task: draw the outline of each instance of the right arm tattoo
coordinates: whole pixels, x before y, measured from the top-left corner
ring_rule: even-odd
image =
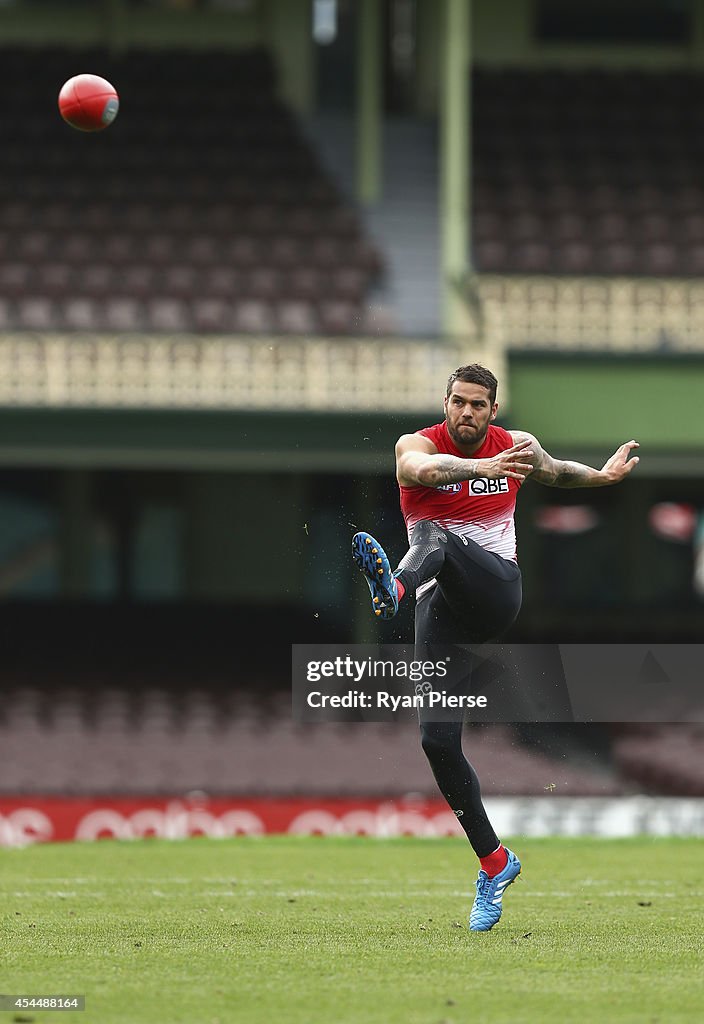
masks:
[[[448,454],[439,454],[418,467],[417,473],[419,482],[425,486],[436,487],[451,483],[461,482],[478,476],[478,459],[464,459]]]

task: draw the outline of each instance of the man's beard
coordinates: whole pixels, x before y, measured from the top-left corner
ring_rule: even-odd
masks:
[[[476,432],[469,438],[465,439],[456,427],[454,427],[448,420],[447,425],[449,435],[458,448],[468,444],[479,447],[483,442],[488,432],[488,422],[481,428],[467,424],[463,425]]]

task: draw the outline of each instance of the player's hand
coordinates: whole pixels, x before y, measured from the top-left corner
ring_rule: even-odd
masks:
[[[616,451],[607,461],[602,468],[601,473],[606,483],[614,484],[619,482],[625,478],[634,468],[639,463],[639,456],[630,457],[632,451],[639,448],[639,444],[634,440],[630,440],[619,447]]]
[[[497,479],[505,477],[523,480],[533,471],[534,465],[531,460],[534,456],[533,443],[529,438],[524,440],[490,458],[478,460],[478,475],[492,479]]]

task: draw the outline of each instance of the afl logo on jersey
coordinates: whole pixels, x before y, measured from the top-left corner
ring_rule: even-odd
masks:
[[[456,482],[445,485],[440,485],[435,489],[442,492],[451,493],[459,493],[462,488],[461,482]]]
[[[492,495],[509,493],[509,483],[507,478],[494,479],[482,478],[475,478],[469,481],[469,490],[471,495]]]

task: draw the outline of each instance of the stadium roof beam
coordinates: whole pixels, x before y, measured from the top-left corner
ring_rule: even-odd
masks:
[[[440,106],[440,211],[443,326],[447,334],[456,335],[464,332],[467,320],[467,311],[461,288],[469,269],[470,158],[469,153],[470,91],[469,61],[470,57],[471,9],[470,0],[445,0],[443,7],[444,16],[441,39],[441,51],[445,57],[441,72]]]
[[[358,201],[364,205],[370,205],[380,200],[382,187],[382,123],[383,119],[381,27],[382,5],[375,0],[361,0],[358,18],[356,98],[357,104],[356,177]]]

